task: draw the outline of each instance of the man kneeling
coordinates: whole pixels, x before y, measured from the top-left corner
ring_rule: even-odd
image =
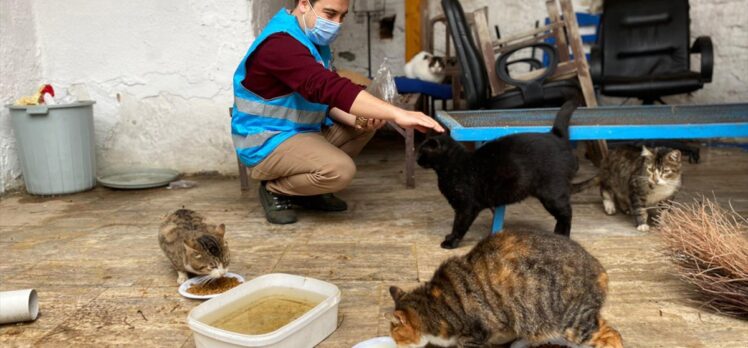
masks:
[[[297,0],[293,11],[283,9],[277,13],[253,43],[237,68],[234,78],[234,92],[235,100],[232,117],[232,135],[237,154],[243,163],[252,168],[251,177],[260,181],[259,198],[269,222],[279,224],[293,223],[297,221],[293,205],[326,211],[342,211],[347,209],[346,203],[333,195],[349,185],[357,170],[352,159],[363,149],[375,132],[389,120],[404,128],[414,128],[424,132],[430,129],[444,131],[437,122],[422,113],[406,111],[374,97],[355,84],[332,71],[329,45],[338,35],[342,21],[349,9],[349,0]]]

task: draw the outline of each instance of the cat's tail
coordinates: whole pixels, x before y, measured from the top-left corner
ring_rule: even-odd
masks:
[[[559,111],[556,117],[551,133],[563,139],[568,140],[569,138],[569,126],[571,117],[573,113],[579,105],[579,101],[577,97],[573,97],[575,98],[571,98],[565,102]]]
[[[600,180],[599,176],[595,176],[591,178],[578,183],[572,183],[571,193],[574,194],[584,191],[592,187],[594,187],[599,186],[600,182]]]

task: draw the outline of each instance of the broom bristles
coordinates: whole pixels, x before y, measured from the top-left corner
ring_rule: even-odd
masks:
[[[704,197],[691,203],[671,203],[663,211],[658,220],[659,230],[666,246],[665,254],[677,265],[681,278],[694,287],[703,305],[721,313],[748,319],[748,221],[733,210],[724,209],[710,199]]]

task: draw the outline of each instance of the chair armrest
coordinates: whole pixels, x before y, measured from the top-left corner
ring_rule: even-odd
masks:
[[[531,66],[532,70],[538,70],[542,68],[543,68],[543,64],[539,59],[533,58],[521,58],[523,59],[518,59],[507,63],[507,66],[510,66],[514,64],[521,63],[525,63]]]
[[[536,83],[542,84],[546,79],[555,73],[558,63],[558,55],[555,47],[547,43],[540,42],[519,46],[501,55],[496,62],[496,73],[501,80],[508,84],[519,87]],[[507,69],[509,65],[522,62],[535,66],[534,60],[539,67],[543,67],[541,63],[535,59],[531,58],[524,58],[509,62],[508,59],[514,54],[520,50],[531,47],[539,49],[547,54],[549,58],[549,66],[542,74],[530,80],[516,80],[510,76]]]
[[[696,39],[689,53],[697,53],[701,54],[701,75],[705,82],[711,82],[712,80],[714,59],[713,54],[713,47],[711,38],[707,36],[701,36]]]
[[[592,45],[591,48],[589,66],[591,77],[593,84],[597,85],[601,85],[603,76],[603,72],[602,63],[603,63],[602,56],[602,48],[598,45]]]

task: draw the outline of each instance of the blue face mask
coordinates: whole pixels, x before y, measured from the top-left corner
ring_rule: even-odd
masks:
[[[317,15],[312,7],[312,11],[316,17],[316,24],[311,30],[307,28],[306,21],[304,18],[302,21],[304,25],[304,30],[308,38],[314,43],[321,46],[327,46],[337,38],[342,24],[325,19]]]

